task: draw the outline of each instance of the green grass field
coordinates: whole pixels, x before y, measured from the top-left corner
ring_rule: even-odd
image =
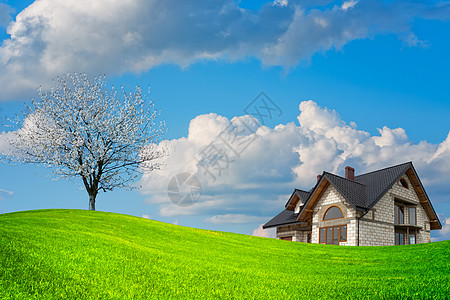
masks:
[[[0,299],[175,299],[179,298],[200,299],[218,298],[255,299],[306,299],[310,298],[385,299],[448,299],[450,292],[450,241],[418,245],[390,247],[343,247],[328,245],[305,244],[236,234],[195,229],[119,214],[78,210],[35,210],[0,215]]]

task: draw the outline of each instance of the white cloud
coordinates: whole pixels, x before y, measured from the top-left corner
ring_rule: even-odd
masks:
[[[439,230],[438,235],[438,237],[435,237],[431,239],[433,242],[437,241],[450,240],[450,218],[445,218],[443,221],[441,218],[441,222],[443,226],[441,230]]]
[[[341,5],[343,6],[341,6],[343,10],[346,10],[351,8],[355,6],[358,2],[359,1],[350,0],[352,1],[346,1]]]
[[[140,217],[147,219],[151,219],[150,215],[146,214],[144,214]]]
[[[275,228],[264,229],[261,227],[265,224],[261,224],[253,231],[252,235],[255,236],[269,238],[274,238],[276,237],[276,233]]]
[[[299,125],[292,123],[277,125],[274,129],[263,126],[256,129],[254,133],[249,132],[246,136],[251,142],[245,150],[238,156],[217,137],[226,128],[233,125],[239,126],[241,119],[250,122],[250,117],[229,119],[215,114],[199,115],[190,122],[188,137],[166,141],[161,144],[172,149],[172,154],[166,158],[166,168],[143,176],[140,183],[143,187],[142,192],[148,195],[147,203],[159,205],[159,214],[165,217],[188,216],[203,216],[205,221],[217,224],[233,224],[243,223],[260,224],[281,211],[291,192],[296,188],[309,189],[316,183],[316,174],[321,174],[324,170],[343,175],[345,166],[352,165],[358,174],[400,163],[412,161],[428,191],[438,189],[444,193],[450,193],[448,182],[450,175],[450,134],[441,144],[432,144],[425,141],[418,143],[411,142],[403,129],[383,127],[379,131],[379,135],[373,136],[367,132],[357,129],[356,123],[349,125],[341,119],[338,113],[331,109],[321,107],[311,100],[300,103]],[[188,207],[179,207],[170,202],[167,195],[167,186],[170,179],[177,174],[187,172],[196,175],[202,185],[202,194],[198,202]],[[209,169],[215,176],[214,180],[198,163],[203,157],[199,154],[211,143],[228,155],[229,163],[220,171]]]
[[[280,1],[268,2],[258,11],[249,10],[239,7],[239,1],[230,0],[202,1],[156,1],[132,0],[111,2],[106,0],[92,1],[87,0],[69,1],[40,0],[33,3],[17,15],[15,20],[9,23],[7,30],[11,37],[3,41],[0,50],[0,99],[18,99],[25,96],[34,96],[36,87],[49,84],[51,78],[69,72],[83,72],[113,75],[129,72],[142,72],[160,64],[171,63],[185,67],[200,60],[224,59],[232,61],[251,56],[261,60],[266,65],[296,66],[301,60],[308,60],[312,54],[340,48],[352,40],[371,37],[378,34],[396,33],[410,45],[420,45],[420,40],[410,30],[413,19],[426,18],[447,20],[450,6],[446,3],[426,4],[405,1],[386,4],[381,1],[347,2],[335,1]],[[0,9],[0,22],[5,20],[7,12],[4,4]]]
[[[272,3],[275,5],[282,6],[287,6],[288,4],[288,0],[276,0]]]
[[[406,35],[403,39],[404,42],[407,46],[412,47],[421,47],[425,48],[429,46],[429,45],[428,41],[420,40],[414,33],[410,32],[410,33]]]
[[[217,224],[237,224],[254,223],[263,221],[267,220],[267,217],[260,217],[242,214],[226,214],[222,215],[216,215],[205,220],[207,222]]]
[[[14,192],[12,191],[7,190],[3,189],[0,189],[0,201],[10,198],[14,195]]]

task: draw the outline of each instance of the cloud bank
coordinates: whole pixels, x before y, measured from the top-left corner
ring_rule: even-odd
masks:
[[[200,60],[224,60],[233,61],[253,56],[268,66],[295,67],[301,60],[307,60],[315,53],[341,48],[351,40],[369,38],[379,34],[393,33],[405,40],[408,45],[419,46],[423,44],[411,30],[412,21],[418,18],[446,20],[450,16],[450,3],[427,4],[405,1],[386,3],[382,1],[280,1],[268,2],[257,11],[240,8],[239,1],[229,0],[199,1],[151,0],[115,1],[105,0],[91,1],[85,0],[71,1],[37,0],[17,15],[15,20],[10,22],[6,30],[10,38],[2,41],[0,49],[0,100],[17,99],[35,92],[36,86],[49,84],[51,78],[69,72],[103,73],[114,75],[126,72],[144,72],[157,65],[171,63],[185,67]],[[0,8],[0,26],[9,22],[9,8],[3,4]]]
[[[144,175],[140,183],[143,187],[142,192],[149,195],[148,203],[157,204],[160,215],[165,217],[188,216],[201,216],[206,223],[223,224],[235,224],[252,223],[255,227],[268,220],[281,210],[294,188],[310,189],[315,183],[317,174],[321,174],[324,170],[343,175],[345,166],[349,165],[355,167],[357,174],[409,161],[413,162],[428,192],[435,191],[439,195],[450,193],[448,182],[450,175],[450,134],[441,144],[434,144],[423,141],[416,143],[410,141],[404,129],[383,127],[378,129],[379,134],[373,136],[367,132],[357,128],[355,123],[347,124],[335,110],[321,107],[312,100],[300,102],[297,123],[280,124],[272,128],[261,126],[246,132],[238,129],[243,124],[253,124],[250,116],[236,117],[230,120],[217,114],[199,115],[190,122],[188,136],[162,142],[159,146],[171,149],[171,155],[166,158],[166,167],[162,170]],[[167,195],[167,184],[172,177],[183,172],[188,172],[198,177],[202,184],[203,195],[192,206],[180,207],[171,203]],[[236,141],[250,143],[238,156],[229,146],[229,140],[220,138],[228,128],[236,128]],[[220,168],[211,164],[208,170],[201,162],[214,157]],[[434,204],[444,200],[432,198]]]

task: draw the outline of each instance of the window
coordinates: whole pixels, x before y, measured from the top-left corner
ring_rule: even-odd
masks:
[[[342,212],[340,208],[336,206],[332,206],[328,208],[324,215],[323,220],[329,220],[334,219],[343,218],[343,216]]]
[[[328,244],[332,244],[333,242],[333,229],[331,226],[330,228],[326,228],[326,243]]]
[[[395,245],[404,245],[405,243],[405,234],[402,232],[395,232]]]
[[[408,189],[409,188],[408,185],[407,181],[403,178],[401,178],[397,183],[398,185]]]
[[[412,225],[416,225],[416,208],[414,207],[409,207],[408,211],[409,213],[409,224]]]
[[[333,227],[333,245],[339,245],[340,232],[339,231],[339,226],[335,226],[337,227]]]
[[[311,232],[308,232],[307,235],[307,243],[311,243],[311,236],[312,236]]]
[[[409,234],[409,244],[416,244],[416,235],[414,234]]]
[[[324,228],[320,228],[319,233],[319,243],[325,243],[326,239],[325,241],[325,235],[326,229]]]
[[[287,241],[292,241],[292,236],[288,236],[286,237],[282,237],[279,239]]]
[[[404,224],[404,210],[403,206],[398,206],[400,205],[395,204],[395,224]]]
[[[347,229],[346,225],[340,225],[342,226],[324,227],[319,229],[319,243],[324,243],[328,244],[339,245],[339,242],[346,242],[347,240]]]
[[[342,226],[340,228],[340,241],[347,241],[347,229],[346,225]]]

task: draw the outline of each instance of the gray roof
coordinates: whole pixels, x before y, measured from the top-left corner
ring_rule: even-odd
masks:
[[[349,203],[355,208],[362,208],[366,207],[367,203],[366,185],[361,183],[344,178],[330,173],[324,172],[324,176]]]
[[[301,222],[297,221],[296,220],[298,216],[298,213],[294,213],[293,211],[285,209],[283,211],[273,218],[263,226],[263,228],[267,228],[272,227],[283,225],[288,225],[304,223],[305,222]]]
[[[354,181],[327,172],[323,172],[320,182],[326,178],[331,185],[357,210],[367,211],[375,205],[382,197],[402,176],[408,169],[414,166],[409,162],[357,176]],[[279,214],[263,226],[263,228],[276,227],[274,226],[302,223],[297,221],[298,214],[295,214],[294,211],[286,209]],[[317,185],[309,192],[296,189],[286,205],[286,208],[296,193],[305,204],[308,202],[318,186]]]
[[[361,175],[355,177],[355,181],[359,182],[365,185],[366,187],[367,198],[365,208],[369,209],[373,207],[381,198],[401,177],[408,169],[412,167],[412,162],[406,163],[379,170]]]

